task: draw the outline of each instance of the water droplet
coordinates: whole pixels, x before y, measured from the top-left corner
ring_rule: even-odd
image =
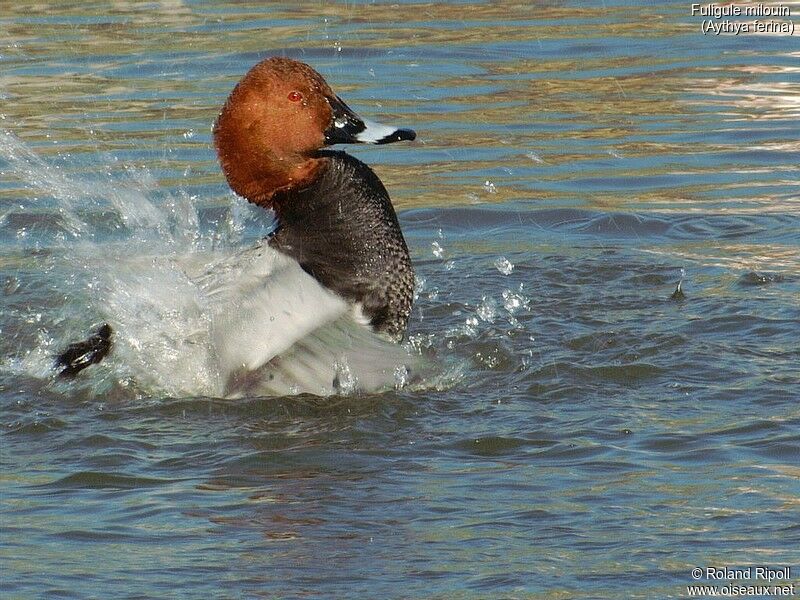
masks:
[[[481,303],[478,307],[476,313],[481,320],[485,322],[493,322],[497,315],[497,303],[492,297],[483,296]]]
[[[488,180],[486,180],[483,187],[486,192],[492,194],[496,194],[497,190],[495,184]]]
[[[495,260],[494,265],[501,274],[505,275],[509,275],[513,272],[514,266],[504,255]]]
[[[415,275],[414,278],[414,299],[416,300],[419,296],[425,289],[426,279],[422,277]]]
[[[544,161],[540,156],[535,153],[531,151],[527,153],[526,152],[526,157],[532,161],[538,163],[544,163]]]
[[[503,290],[502,295],[504,302],[504,308],[512,315],[521,308],[528,308],[530,301],[526,296],[509,290]]]
[[[431,245],[431,250],[433,254],[436,258],[442,258],[444,255],[444,248],[440,245],[438,241],[434,241]]]
[[[408,385],[410,377],[409,376],[409,371],[405,365],[401,365],[396,368],[394,373],[395,385],[396,389],[401,389],[407,385]]]
[[[190,129],[183,133],[183,137],[186,139],[190,139],[194,137],[195,133],[194,130]]]
[[[335,380],[337,384],[336,389],[337,392],[345,395],[355,392],[358,386],[358,380],[344,357],[342,360],[336,362],[334,366],[336,374]]]
[[[477,317],[468,317],[465,322],[463,333],[471,337],[476,336],[478,332],[477,327],[479,322]]]

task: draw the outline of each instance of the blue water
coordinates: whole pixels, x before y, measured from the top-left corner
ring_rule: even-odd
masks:
[[[688,584],[728,582],[692,577],[692,568],[761,566],[792,568],[788,584],[800,574],[800,170],[800,83],[796,36],[705,36],[688,3],[604,2],[531,5],[502,1],[449,3],[361,2],[283,4],[182,2],[7,6],[0,9],[0,594],[4,598],[686,598]],[[275,53],[311,63],[352,107],[370,118],[418,130],[414,144],[347,148],[378,172],[395,202],[420,281],[408,341],[438,367],[421,385],[376,396],[222,399],[177,395],[113,361],[68,384],[52,377],[51,356],[115,309],[152,323],[158,312],[137,298],[108,300],[135,276],[131,260],[177,255],[220,256],[246,248],[270,229],[270,218],[229,193],[210,145],[210,126],[231,87],[252,64]],[[167,270],[155,270],[148,290],[178,297]],[[166,310],[162,320],[178,327],[183,321]],[[680,281],[684,298],[671,297]]]

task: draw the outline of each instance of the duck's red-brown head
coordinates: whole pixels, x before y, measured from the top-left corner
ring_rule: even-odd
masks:
[[[413,140],[415,136],[412,130],[391,128],[371,123],[360,118],[337,97],[319,74],[306,64],[290,59],[274,57],[258,63],[240,81],[229,96],[214,126],[214,142],[224,172],[230,186],[238,194],[259,205],[269,207],[274,193],[279,190],[306,186],[315,180],[327,159],[316,155],[323,146],[338,143],[386,143],[402,140]]]

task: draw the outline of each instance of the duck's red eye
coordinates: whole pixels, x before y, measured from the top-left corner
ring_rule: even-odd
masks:
[[[301,93],[297,91],[291,91],[288,95],[288,99],[293,102],[297,102],[302,101],[303,97]]]

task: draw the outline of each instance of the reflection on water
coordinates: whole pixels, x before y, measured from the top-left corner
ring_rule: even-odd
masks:
[[[397,597],[434,598],[668,597],[684,595],[693,566],[799,565],[797,489],[800,290],[798,54],[793,37],[703,36],[688,4],[463,2],[201,3],[173,1],[7,4],[0,12],[0,432],[1,592],[10,597]],[[358,112],[418,130],[418,141],[405,146],[348,149],[376,168],[399,209],[419,280],[409,342],[440,367],[426,385],[373,397],[218,400],[149,388],[119,360],[74,383],[52,382],[50,364],[55,349],[78,337],[109,308],[109,291],[124,292],[125,264],[189,254],[199,261],[244,249],[271,228],[270,217],[229,194],[210,146],[210,126],[231,87],[252,63],[274,53],[309,61]],[[154,268],[143,288],[173,290],[162,298],[164,320],[178,325],[192,316],[169,305],[183,297],[168,269]],[[178,326],[169,342],[190,337]],[[679,280],[686,297],[671,298]],[[152,305],[142,322],[160,316]]]

